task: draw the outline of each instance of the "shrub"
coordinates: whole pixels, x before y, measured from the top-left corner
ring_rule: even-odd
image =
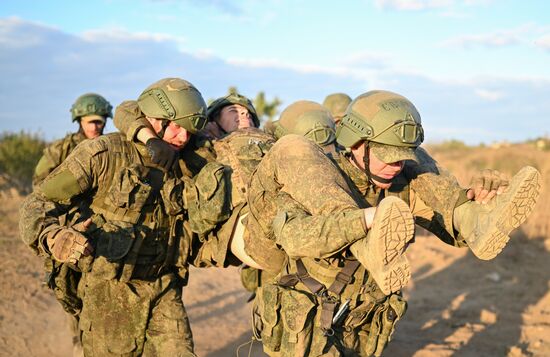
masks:
[[[28,193],[32,186],[32,178],[35,167],[41,156],[46,143],[40,134],[33,134],[22,131],[18,133],[4,132],[0,134],[0,173],[8,176],[15,182],[18,190],[23,193]]]

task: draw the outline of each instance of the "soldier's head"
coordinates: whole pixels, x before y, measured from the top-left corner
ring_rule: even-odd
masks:
[[[301,100],[290,104],[281,114],[278,120],[271,122],[266,125],[266,131],[273,135],[278,139],[287,134],[295,134],[303,136],[323,147],[334,143],[335,139],[335,125],[330,113],[326,108],[319,104],[311,101]]]
[[[423,141],[424,135],[420,116],[414,105],[406,98],[398,94],[379,90],[366,92],[352,101],[348,107],[345,114],[337,128],[336,137],[337,142],[351,152],[350,160],[367,174],[370,180],[380,188],[389,188],[394,177],[400,173],[406,160],[412,160],[417,161],[415,150]]]
[[[207,111],[208,119],[214,122],[226,133],[230,133],[238,129],[253,127],[258,127],[260,125],[256,110],[253,105],[250,99],[242,95],[235,93],[214,100],[208,107]]]
[[[323,106],[327,108],[331,113],[334,120],[337,123],[342,119],[348,106],[352,100],[347,94],[341,93],[334,93],[329,95],[325,98],[323,102]]]
[[[160,138],[167,142],[176,148],[183,148],[190,139],[191,134],[194,134],[203,129],[207,122],[206,109],[206,104],[200,92],[190,82],[177,78],[165,78],[152,84],[143,91],[137,100],[139,108],[145,115]]]
[[[112,106],[105,98],[100,95],[93,93],[87,93],[77,98],[70,110],[73,122],[79,122],[80,130],[87,138],[91,139],[103,134],[107,118],[112,116]]]

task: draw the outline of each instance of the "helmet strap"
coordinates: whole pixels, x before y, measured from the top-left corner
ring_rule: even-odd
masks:
[[[363,158],[364,168],[365,166],[364,171],[367,176],[369,181],[373,184],[374,184],[373,179],[379,182],[384,184],[388,184],[392,182],[392,179],[387,179],[373,174],[370,170],[369,147],[369,142],[365,140],[364,149],[364,154]]]

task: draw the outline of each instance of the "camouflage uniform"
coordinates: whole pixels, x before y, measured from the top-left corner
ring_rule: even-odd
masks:
[[[43,155],[36,166],[33,178],[33,185],[35,186],[45,179],[45,177],[64,161],[77,145],[86,139],[83,133],[78,132],[66,135],[64,138],[56,141],[44,149]]]
[[[366,179],[365,175],[340,154],[332,161],[319,149],[301,137],[290,135],[279,140],[258,167],[250,183],[248,228],[251,234],[246,247],[251,256],[275,275],[283,267],[282,275],[297,273],[297,258],[301,261],[310,275],[328,288],[351,255],[347,248],[353,243],[366,237],[362,208],[376,206],[381,195],[397,195],[408,201],[418,223],[431,230],[447,243],[459,246],[464,244],[455,238],[452,230],[446,230],[442,215],[437,215],[419,196],[404,174],[390,192],[382,192],[373,188]],[[311,293],[301,281],[292,288],[282,288],[277,280],[265,281],[257,300],[257,315],[262,321],[256,321],[256,327],[260,327],[264,350],[271,355],[293,356],[306,355],[319,355],[330,352],[338,355],[337,350],[348,355],[369,355],[382,350],[395,323],[405,311],[405,303],[399,294],[384,295],[361,265],[353,274],[353,282],[340,293],[341,301],[351,298],[351,312],[341,328],[335,330],[334,337],[326,338],[320,328],[320,298]],[[420,166],[411,162],[405,171],[411,175],[422,176]],[[384,311],[393,316],[391,323],[382,321]],[[455,190],[457,197],[460,187],[448,185],[447,189]],[[446,177],[442,182],[453,182]],[[322,196],[317,192],[322,187]],[[376,329],[376,333],[368,334]]]
[[[59,217],[66,213],[76,201],[86,198],[91,202],[87,211],[81,210],[79,222],[91,217],[93,223],[85,233],[94,248],[93,256],[82,256],[72,268],[83,273],[78,285],[77,298],[81,301],[80,326],[85,356],[126,355],[130,356],[147,355],[194,356],[191,332],[182,299],[182,287],[187,283],[189,262],[202,266],[213,264],[213,257],[191,231],[190,214],[197,216],[203,192],[210,199],[215,199],[217,187],[224,188],[222,180],[223,167],[217,163],[205,164],[206,159],[196,153],[192,146],[181,149],[178,167],[170,171],[162,170],[151,162],[150,154],[145,145],[130,142],[117,133],[86,141],[77,147],[61,165],[39,185],[36,191],[27,198],[21,209],[21,238],[34,250],[47,257],[51,254],[49,241],[65,228],[59,223]],[[164,108],[171,115],[169,120],[178,120],[198,131],[203,127],[206,107],[199,92],[187,82],[177,79],[166,79],[154,84],[141,95],[148,111],[160,110],[153,117],[162,118]],[[131,115],[143,115],[132,101],[124,103],[125,113]],[[164,98],[162,108],[149,99],[150,93]],[[185,113],[185,100],[191,100],[192,114]]]

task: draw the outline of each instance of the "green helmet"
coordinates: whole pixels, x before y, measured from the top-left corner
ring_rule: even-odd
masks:
[[[281,114],[278,120],[273,122],[268,126],[268,130],[278,139],[287,134],[295,134],[303,136],[311,140],[321,146],[325,146],[334,142],[335,138],[335,126],[334,121],[329,111],[321,105],[311,101],[302,100],[293,103],[286,108]]]
[[[424,136],[420,115],[414,105],[406,98],[398,94],[387,91],[368,91],[352,101],[338,126],[336,134],[337,142],[345,148],[350,148],[362,141],[372,142],[377,151],[389,158],[380,158],[387,162],[392,162],[401,159],[414,159],[414,153],[410,150],[399,150],[399,148],[416,148],[422,143]],[[390,149],[394,149],[394,154],[390,153]],[[406,156],[409,151],[409,157]]]
[[[341,93],[334,93],[329,95],[325,98],[323,102],[323,106],[327,108],[331,113],[335,121],[339,121],[343,117],[348,106],[352,100],[347,94]]]
[[[190,83],[182,79],[176,78],[165,78],[152,84],[144,90],[137,100],[139,108],[146,116],[157,119],[164,119],[172,121],[194,134],[203,129],[207,122],[206,111],[206,104],[200,92]]]
[[[253,105],[250,99],[244,96],[237,93],[233,93],[226,96],[218,98],[215,100],[208,106],[207,113],[209,120],[213,121],[223,108],[229,105],[238,104],[244,106],[249,112],[252,118],[255,127],[259,127],[260,125],[256,110]]]
[[[112,106],[105,98],[100,95],[93,93],[89,93],[79,96],[72,106],[70,110],[73,122],[81,119],[81,117],[89,115],[99,115],[105,118],[112,117]]]

